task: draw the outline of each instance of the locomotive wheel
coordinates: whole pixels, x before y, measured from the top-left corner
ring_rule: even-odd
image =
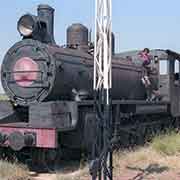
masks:
[[[59,153],[60,159],[65,160],[80,160],[81,158],[81,143],[80,136],[80,134],[82,139],[82,137],[81,133],[79,129],[75,129],[77,130],[71,132],[65,133],[60,134],[59,149]]]
[[[68,147],[62,146],[60,152],[61,150],[60,155],[61,153],[61,159],[64,160],[69,160],[67,161],[72,160],[78,160],[78,162],[81,158],[81,150],[79,149],[74,149],[70,147]]]
[[[28,166],[30,170],[38,172],[54,172],[55,170],[56,165],[58,162],[56,161],[58,156],[58,150],[41,149],[34,149],[31,151],[30,158],[28,159],[26,159],[26,163]]]
[[[9,162],[13,162],[18,160],[18,159],[15,152],[13,151],[9,148],[2,148],[4,147],[0,148],[0,159],[3,160],[8,160]]]

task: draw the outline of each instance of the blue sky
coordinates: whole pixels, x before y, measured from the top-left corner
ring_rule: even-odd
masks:
[[[180,0],[174,0],[169,1],[161,0],[153,0],[149,1],[139,0],[113,0],[113,30],[116,36],[116,51],[124,51],[134,49],[140,49],[145,47],[154,48],[172,49],[180,52],[180,13],[179,9],[180,5]],[[83,23],[90,28],[94,29],[94,8],[95,0],[26,0],[6,0],[1,2],[0,13],[1,30],[0,33],[0,61],[1,61],[7,49],[21,39],[16,29],[16,24],[19,17],[25,13],[30,12],[35,14],[38,3],[47,3],[55,8],[55,39],[58,44],[65,44],[66,34],[66,28],[71,24],[77,22]]]

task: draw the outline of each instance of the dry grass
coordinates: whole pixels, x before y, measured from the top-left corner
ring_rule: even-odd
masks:
[[[6,161],[0,161],[0,180],[28,180],[29,178],[28,174],[28,170],[25,166],[15,163],[10,163]]]
[[[160,135],[154,138],[151,145],[153,149],[159,153],[166,155],[179,155],[180,151],[180,134],[175,132],[170,132],[165,135]]]
[[[151,143],[144,147],[138,148],[135,150],[131,150],[122,152],[118,152],[114,154],[114,180],[124,179],[128,179],[127,180],[131,179],[154,180],[156,179],[161,180],[173,180],[180,179],[179,173],[180,165],[180,134],[172,132],[165,135],[160,135],[154,138]],[[54,180],[89,180],[90,178],[87,167],[82,170],[80,169],[76,171],[64,174],[57,174],[57,178]]]
[[[0,94],[0,101],[5,101],[10,99],[4,94]]]
[[[157,179],[161,180],[168,179],[174,180],[175,179],[180,179],[179,175],[180,163],[180,134],[178,133],[172,132],[165,135],[160,135],[154,138],[151,143],[147,146],[139,148],[134,151],[119,152],[115,154],[114,159],[115,174],[116,178],[124,176],[124,174],[128,174],[131,175],[131,178],[139,175],[142,179]],[[172,177],[170,179],[170,176],[174,176]]]
[[[138,166],[139,168],[143,168],[149,166],[147,165],[155,164],[159,164],[159,165],[168,167],[168,169],[172,169],[176,170],[180,169],[180,156],[178,155],[174,155],[168,156],[160,154],[150,147],[145,147],[147,148],[141,148],[133,152],[133,151],[126,152],[122,153],[116,153],[114,159],[114,165],[116,168],[114,169],[122,169],[126,168],[130,166]]]

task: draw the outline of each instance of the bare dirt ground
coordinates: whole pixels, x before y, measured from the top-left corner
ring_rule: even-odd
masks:
[[[180,173],[176,172],[165,172],[158,174],[160,173],[154,172],[150,173],[148,172],[144,172],[136,170],[137,171],[131,171],[127,170],[127,171],[118,176],[116,176],[115,175],[114,180],[180,180]],[[79,175],[72,175],[71,178],[69,174],[66,178],[65,175],[62,179],[59,175],[59,177],[55,174],[42,174],[36,177],[32,178],[32,180],[91,180],[90,176],[79,177]]]
[[[151,149],[147,148],[142,148],[134,152],[132,152],[116,153],[114,157],[114,180],[180,180],[180,155],[172,156],[167,156],[161,155],[157,153]],[[51,174],[43,174],[37,175],[33,177],[32,176],[33,180],[91,180],[91,179],[88,172],[88,168],[86,167],[83,169],[79,169],[79,167],[76,163],[75,165],[68,166],[60,170],[59,172]]]
[[[180,180],[180,155],[166,156],[158,153],[153,150],[154,149],[148,148],[142,148],[134,152],[127,152],[121,153],[116,154],[114,162],[116,168],[115,169],[115,175],[117,180]]]
[[[32,178],[32,180],[56,180],[56,174],[40,174]]]
[[[156,172],[152,172],[152,174],[148,172],[144,172],[136,170],[137,171],[131,171],[127,170],[127,171],[118,176],[116,176],[115,175],[114,180],[180,180],[180,173],[176,172],[164,172],[160,174]],[[59,177],[55,174],[41,174],[36,177],[32,178],[32,180],[91,180],[90,176],[79,177],[79,175],[75,176],[76,172],[74,175],[67,175],[67,177],[66,178],[63,174],[64,177],[62,179],[59,175]]]

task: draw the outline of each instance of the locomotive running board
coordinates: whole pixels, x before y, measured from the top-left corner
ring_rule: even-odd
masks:
[[[113,101],[113,104],[121,105],[130,109],[129,112],[131,112],[131,111],[135,114],[151,114],[164,113],[168,113],[169,111],[169,102],[167,101],[152,101],[136,100],[119,100],[115,101],[117,100]]]
[[[112,100],[112,104],[114,105],[118,104],[125,105],[166,105],[171,103],[168,101],[153,101],[137,100]],[[94,103],[94,101],[90,100],[85,100],[77,103],[79,104],[77,105],[93,105]]]
[[[133,112],[133,114],[151,114],[164,113],[168,113],[170,112],[169,108],[170,102],[168,101],[154,101],[136,100],[113,100],[112,103],[113,106],[119,106],[126,107],[127,110],[129,108],[128,112],[130,113]],[[94,102],[92,101],[83,101],[78,103],[80,105],[78,106],[85,105],[93,105]]]

